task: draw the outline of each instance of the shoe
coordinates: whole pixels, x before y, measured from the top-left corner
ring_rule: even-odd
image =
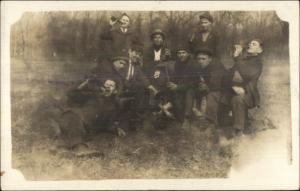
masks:
[[[235,137],[241,137],[243,135],[243,131],[239,129],[235,129],[234,132]]]
[[[119,137],[125,137],[126,135],[126,133],[122,128],[118,127],[117,129],[117,133]]]
[[[186,119],[185,119],[182,125],[182,129],[189,130],[191,128],[191,124],[190,120]]]
[[[194,115],[199,118],[204,116],[204,114],[196,108],[193,108],[192,110]]]

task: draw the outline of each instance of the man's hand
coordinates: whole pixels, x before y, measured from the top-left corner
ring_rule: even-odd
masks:
[[[202,91],[208,91],[208,87],[206,83],[202,83],[200,82],[198,86],[199,90]]]
[[[154,86],[150,85],[149,84],[148,88],[153,95],[155,96],[158,92],[158,91]]]
[[[234,49],[233,57],[237,57],[242,53],[243,49],[244,48],[240,45],[234,45],[235,51]]]
[[[117,18],[116,18],[113,16],[112,16],[109,22],[110,25],[112,26],[118,22]]]
[[[167,84],[167,88],[169,88],[171,90],[176,90],[178,87],[178,85],[172,82],[168,82]]]
[[[171,53],[170,49],[165,49],[165,56],[170,58],[171,57]]]
[[[245,92],[244,88],[237,86],[233,86],[232,88],[236,94],[240,95],[244,95],[245,93]]]

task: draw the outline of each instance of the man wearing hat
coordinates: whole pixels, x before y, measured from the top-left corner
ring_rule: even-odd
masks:
[[[193,54],[195,54],[197,50],[204,48],[210,49],[215,57],[219,57],[218,44],[218,37],[214,34],[212,30],[213,18],[210,14],[209,12],[204,12],[199,16],[200,22],[199,28],[193,33],[189,39],[190,49]]]
[[[160,29],[155,29],[151,34],[150,36],[152,44],[150,47],[145,50],[143,60],[144,60],[143,71],[149,76],[153,71],[153,67],[154,69],[155,65],[161,62],[167,61],[171,59],[171,53],[170,49],[167,48],[165,40],[166,36],[164,32]]]
[[[112,17],[107,27],[105,27],[100,36],[100,39],[104,40],[108,42],[107,51],[107,58],[109,58],[115,54],[115,53],[120,51],[124,51],[129,52],[127,51],[131,50],[132,46],[138,43],[139,43],[139,38],[130,26],[131,26],[131,21],[129,16],[125,13],[124,13],[118,18]]]
[[[176,49],[177,53],[177,58],[174,65],[173,69],[170,68],[169,73],[171,77],[169,82],[167,82],[167,88],[171,93],[176,113],[176,116],[182,124],[182,128],[189,128],[191,124],[191,118],[193,102],[194,90],[196,86],[197,82],[197,78],[194,61],[192,60],[188,44],[184,42],[178,44]]]
[[[225,79],[227,74],[227,71],[224,66],[220,63],[213,59],[213,52],[209,49],[203,48],[196,51],[196,60],[198,67],[199,65],[198,82],[197,101],[206,101],[205,118],[210,122],[216,125],[220,124],[219,123],[220,100],[223,93],[229,85],[227,84]]]
[[[118,94],[118,104],[119,108],[118,115],[123,122],[128,122],[128,126],[134,127],[141,126],[142,122],[145,112],[144,102],[145,98],[144,97],[148,90],[151,94],[156,94],[157,90],[151,85],[148,79],[141,70],[140,66],[132,64],[130,60],[127,55],[123,53],[121,56],[117,55],[113,58],[112,66],[111,70],[107,72],[112,78],[118,84],[117,88],[119,93]]]

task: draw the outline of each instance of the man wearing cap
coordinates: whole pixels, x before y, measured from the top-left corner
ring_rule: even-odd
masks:
[[[218,42],[218,37],[214,34],[212,30],[213,18],[210,14],[209,12],[205,12],[199,16],[200,22],[199,28],[193,33],[189,39],[190,49],[193,54],[194,54],[200,49],[205,48],[210,49],[215,57],[219,57]]]
[[[216,125],[220,124],[219,123],[219,118],[220,100],[223,93],[229,85],[224,83],[228,83],[224,80],[227,74],[225,67],[220,63],[213,59],[212,51],[206,48],[202,48],[197,51],[196,56],[196,60],[198,67],[199,65],[198,82],[197,101],[204,101],[206,97],[206,105],[205,116],[208,121]]]
[[[189,128],[191,124],[191,118],[193,102],[194,90],[196,86],[197,80],[197,74],[196,76],[194,61],[192,60],[188,45],[187,43],[179,43],[177,47],[177,58],[174,65],[173,70],[169,66],[170,70],[169,73],[171,77],[169,82],[167,82],[167,87],[171,93],[173,99],[174,107],[175,105],[176,116],[182,124],[182,128]]]
[[[171,51],[166,46],[165,39],[166,37],[164,32],[160,29],[156,29],[151,33],[150,37],[152,42],[152,46],[145,50],[143,60],[144,60],[143,71],[148,75],[153,72],[153,69],[155,65],[161,62],[163,62],[171,59]]]
[[[229,103],[232,108],[233,122],[233,127],[235,134],[239,135],[247,128],[248,110],[260,106],[260,97],[259,92],[257,86],[259,78],[262,72],[263,65],[262,64],[263,42],[259,39],[254,39],[250,41],[246,50],[241,46],[236,45],[236,49],[233,55],[235,64],[231,70],[232,71],[231,86],[231,96],[229,100]]]
[[[118,18],[112,17],[110,21],[108,26],[104,29],[100,36],[101,39],[109,42],[108,46],[107,55],[105,55],[109,58],[113,56],[115,52],[125,51],[127,52],[131,49],[134,44],[139,43],[139,39],[137,35],[133,32],[130,26],[131,25],[130,21],[130,17],[125,13],[124,13]]]
[[[111,77],[117,84],[117,89],[119,93],[118,96],[118,103],[119,109],[118,114],[122,121],[126,121],[129,122],[129,126],[140,126],[143,119],[145,113],[144,102],[144,98],[146,91],[150,91],[150,93],[155,94],[157,93],[157,90],[152,86],[147,78],[141,70],[140,66],[132,64],[129,59],[128,56],[123,54],[122,56],[116,55],[113,59],[111,70],[107,72]]]

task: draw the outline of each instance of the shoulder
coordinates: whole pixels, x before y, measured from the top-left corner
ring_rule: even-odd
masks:
[[[198,30],[193,30],[192,32],[187,35],[188,36],[188,40],[189,42],[193,42],[197,40],[199,35],[197,35],[201,32]]]

